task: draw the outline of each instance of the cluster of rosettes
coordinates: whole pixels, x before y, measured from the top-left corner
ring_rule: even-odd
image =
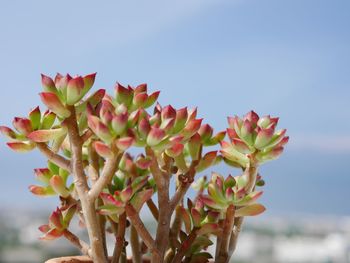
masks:
[[[33,150],[35,146],[34,140],[38,140],[37,136],[39,131],[47,131],[42,133],[40,137],[45,137],[47,138],[51,136],[52,139],[56,139],[66,135],[65,128],[53,126],[55,122],[56,118],[56,114],[53,112],[48,110],[41,114],[40,108],[36,106],[29,114],[28,118],[22,117],[15,117],[12,123],[15,131],[8,127],[4,126],[0,126],[0,131],[11,141],[6,144],[12,149],[17,152],[27,152]],[[53,149],[57,149],[57,141],[53,143]]]
[[[42,114],[38,106],[30,112],[28,118],[18,117],[14,118],[13,125],[16,131],[4,126],[0,127],[1,132],[11,140],[7,143],[10,148],[18,152],[27,152],[33,150],[37,143],[52,141],[52,149],[55,153],[59,150],[67,134],[67,130],[63,123],[64,119],[71,115],[70,106],[75,105],[77,114],[82,113],[86,109],[87,105],[91,105],[96,106],[101,100],[106,92],[102,89],[97,91],[84,100],[81,100],[91,88],[95,79],[95,74],[90,74],[83,77],[79,76],[72,77],[69,75],[64,76],[57,74],[54,80],[47,76],[42,75],[42,84],[44,91],[39,94],[43,103],[47,106],[48,110]]]
[[[74,184],[70,184],[67,188],[67,179],[70,173],[62,168],[61,168],[49,161],[48,162],[48,168],[40,168],[34,169],[35,175],[36,180],[42,183],[42,186],[36,185],[30,185],[29,190],[34,194],[38,196],[43,196],[41,197],[47,196],[58,195],[66,199],[72,192],[74,188]]]
[[[175,157],[179,155],[183,152],[185,143],[191,140],[191,145],[214,145],[224,138],[225,133],[220,133],[213,137],[213,129],[208,125],[201,125],[202,119],[196,119],[197,112],[196,109],[191,110],[184,108],[176,110],[171,106],[162,107],[157,104],[152,115],[145,110],[154,104],[158,97],[159,92],[155,92],[149,95],[147,93],[147,87],[145,83],[133,88],[129,86],[127,88],[117,83],[115,98],[105,95],[101,103],[93,107],[88,107],[87,112],[88,126],[100,140],[95,146],[98,153],[103,157],[107,157],[111,155],[114,146],[121,151],[124,151],[133,145],[140,147],[150,147],[154,150],[160,152],[164,151],[171,157]]]
[[[237,116],[228,118],[228,121],[230,128],[227,129],[227,133],[231,141],[230,143],[225,141],[221,142],[222,149],[221,152],[227,162],[231,165],[244,168],[248,166],[253,159],[256,162],[261,163],[278,158],[282,153],[284,148],[283,147],[288,141],[289,137],[285,136],[286,132],[286,129],[275,131],[278,122],[278,118],[273,118],[269,116],[259,117],[253,110],[247,114],[242,119]]]
[[[200,199],[206,206],[215,211],[226,211],[229,205],[233,205],[238,208],[235,212],[235,217],[249,216],[253,216],[261,213],[266,209],[261,204],[257,204],[256,201],[262,194],[262,191],[255,191],[249,192],[246,188],[249,179],[249,175],[246,172],[241,175],[233,177],[230,175],[225,179],[221,175],[216,173],[212,173],[211,179],[207,187],[208,195],[201,195]]]

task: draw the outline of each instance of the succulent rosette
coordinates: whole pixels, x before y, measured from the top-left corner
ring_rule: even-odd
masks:
[[[259,117],[253,110],[245,115],[242,119],[237,116],[233,117],[228,117],[228,121],[230,128],[227,129],[227,133],[231,142],[221,141],[221,152],[227,162],[231,165],[246,168],[253,159],[258,163],[261,163],[278,158],[283,153],[284,145],[288,142],[289,138],[286,134],[286,129],[278,130],[276,132],[276,127],[279,119],[268,116]]]
[[[40,238],[43,240],[51,240],[59,238],[67,232],[70,222],[72,219],[77,210],[77,206],[78,205],[74,204],[67,207],[64,207],[58,208],[54,211],[52,213],[49,218],[49,223],[45,225],[40,226],[39,229],[44,235]]]
[[[208,207],[216,211],[225,211],[230,205],[234,205],[237,208],[235,212],[235,217],[248,216],[252,216],[257,215],[265,211],[265,207],[255,202],[263,193],[262,191],[257,191],[247,192],[246,187],[248,183],[248,177],[246,173],[244,173],[241,175],[233,177],[230,175],[225,178],[221,175],[216,173],[212,173],[211,179],[207,187],[208,195],[201,195],[200,200]]]
[[[70,186],[67,186],[67,181],[69,174],[69,172],[59,167],[53,163],[49,161],[48,164],[48,168],[40,168],[34,169],[35,175],[36,180],[40,182],[43,185],[30,185],[29,190],[35,195],[45,197],[47,196],[58,195],[64,198],[69,197],[73,191],[74,187],[74,184],[70,184]]]

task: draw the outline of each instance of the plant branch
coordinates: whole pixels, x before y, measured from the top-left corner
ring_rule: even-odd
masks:
[[[172,198],[170,202],[170,209],[172,213],[176,207],[181,201],[188,190],[195,177],[196,171],[195,169],[198,163],[198,161],[192,161],[192,162],[189,169],[184,176],[181,177],[183,178],[179,178],[180,184],[180,185]]]
[[[156,246],[155,242],[141,220],[137,212],[132,205],[127,204],[125,207],[126,214],[130,220],[133,226],[135,227],[143,241],[151,252],[151,253],[156,254],[159,256],[159,252]]]
[[[235,250],[237,245],[238,238],[241,231],[241,228],[243,223],[244,217],[238,217],[240,218],[236,218],[233,231],[232,232],[229,244],[228,253],[228,257],[230,258]]]
[[[70,172],[72,172],[71,165],[70,161],[62,156],[58,154],[53,152],[47,145],[46,143],[36,143],[37,148],[39,149],[41,153],[42,153],[51,161],[60,167]]]
[[[170,208],[169,197],[169,191],[170,177],[166,174],[164,174],[160,168],[158,163],[157,158],[152,149],[147,147],[146,152],[147,156],[151,157],[152,161],[150,166],[150,170],[155,179],[157,187],[158,193],[158,203],[159,211],[158,224],[156,234],[156,238],[155,242],[160,254],[160,260],[157,255],[152,255],[152,262],[163,262],[165,251],[168,245],[169,239],[170,221],[172,212]]]
[[[91,201],[96,200],[96,199],[105,187],[112,179],[116,171],[117,171],[119,162],[122,156],[123,155],[116,152],[115,152],[112,157],[108,158],[106,162],[102,171],[101,175],[95,183],[92,188],[89,192],[88,194]]]
[[[192,230],[185,240],[183,241],[181,246],[178,250],[173,260],[172,259],[172,263],[181,263],[184,256],[195,240],[197,236],[197,232],[199,229],[200,228],[196,227],[192,229]]]
[[[231,204],[227,209],[226,211],[226,215],[224,223],[222,236],[219,253],[218,257],[215,262],[222,263],[227,263],[229,258],[228,257],[228,247],[230,239],[230,238],[234,224],[234,219],[235,209],[234,205]]]
[[[82,252],[82,254],[87,255],[89,255],[89,245],[80,239],[75,235],[67,229],[63,232],[64,237],[68,240]]]
[[[131,224],[130,235],[130,241],[132,252],[133,258],[133,262],[136,263],[142,263],[140,247],[139,238],[136,228],[132,225]]]
[[[124,243],[126,226],[126,214],[125,212],[119,216],[119,220],[117,232],[116,237],[115,247],[114,249],[112,261],[111,263],[118,263],[124,247]]]
[[[155,204],[152,199],[150,199],[147,201],[147,205],[156,221],[158,221],[159,213],[157,206]]]
[[[68,129],[68,133],[70,144],[71,151],[72,155],[72,167],[74,179],[75,187],[80,200],[85,221],[89,237],[91,249],[91,254],[92,260],[96,263],[107,263],[107,255],[105,255],[102,241],[102,235],[99,226],[97,216],[95,209],[95,203],[89,201],[87,193],[88,195],[89,188],[84,170],[82,155],[82,149],[83,143],[81,138],[79,134],[79,130],[76,118],[76,115],[74,106],[70,106],[69,109],[71,113],[70,117],[66,119],[66,125]]]

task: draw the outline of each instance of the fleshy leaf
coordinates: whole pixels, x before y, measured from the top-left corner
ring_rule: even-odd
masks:
[[[8,142],[7,145],[13,150],[20,153],[25,153],[30,151],[34,149],[35,148],[35,144],[28,142]]]
[[[258,215],[262,213],[266,210],[264,206],[260,204],[253,204],[246,206],[242,208],[236,210],[235,215],[235,217],[252,216]]]
[[[62,128],[44,130],[40,130],[34,131],[27,135],[27,137],[31,140],[35,142],[46,142],[54,140],[62,136],[67,132],[66,128]]]

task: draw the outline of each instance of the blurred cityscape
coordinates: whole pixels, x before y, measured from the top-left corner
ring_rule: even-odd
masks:
[[[250,262],[269,263],[345,263],[350,262],[350,217],[318,217],[314,216],[276,217],[268,217],[264,216],[246,221],[239,241],[237,250],[232,261],[236,263],[246,263]],[[66,240],[62,239],[51,241],[43,241],[37,240],[41,233],[37,230],[38,226],[46,223],[48,213],[21,209],[17,211],[2,209],[0,216],[0,263],[34,263],[43,262],[50,257],[79,254]],[[74,231],[80,231],[80,235],[84,237],[82,230],[73,225]]]

